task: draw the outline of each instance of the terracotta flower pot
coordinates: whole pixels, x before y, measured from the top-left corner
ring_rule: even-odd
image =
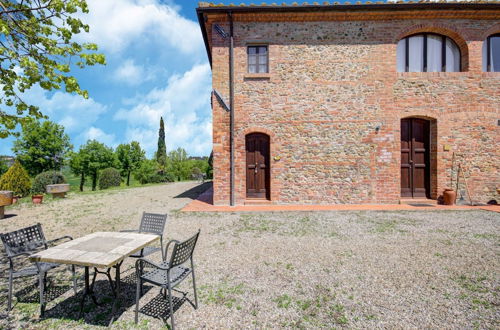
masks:
[[[12,200],[12,204],[14,204],[18,202],[21,197],[22,196],[13,196]]]
[[[443,193],[443,204],[446,205],[453,205],[455,204],[456,196],[456,192],[452,189],[445,189]]]
[[[37,195],[32,195],[32,200],[33,204],[41,204],[43,200],[43,195],[39,194]]]

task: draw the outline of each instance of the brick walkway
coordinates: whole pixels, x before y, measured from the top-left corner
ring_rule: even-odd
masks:
[[[213,189],[209,188],[208,190],[198,196],[199,197],[185,206],[181,211],[190,212],[223,212],[246,211],[308,211],[330,211],[361,210],[371,211],[380,210],[464,210],[481,209],[496,212],[500,212],[500,205],[476,206],[459,205],[449,206],[442,205],[428,206],[416,206],[404,204],[378,204],[324,205],[241,205],[232,207],[230,206],[217,206],[213,205]]]

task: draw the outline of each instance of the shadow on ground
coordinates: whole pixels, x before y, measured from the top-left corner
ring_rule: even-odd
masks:
[[[117,309],[113,315],[112,310],[115,298],[110,289],[108,280],[105,278],[97,280],[95,284],[94,291],[99,305],[94,304],[91,299],[86,299],[83,311],[82,319],[85,324],[100,326],[107,326],[113,318],[116,320],[128,309],[135,304],[135,296],[136,288],[135,271],[122,278],[120,299]],[[80,312],[80,305],[83,293],[83,289],[80,284],[78,295],[72,294],[64,300],[54,303],[49,302],[45,313],[44,318],[62,319],[71,320],[79,320]],[[153,287],[144,285],[143,290],[144,295]]]
[[[6,220],[6,219],[10,218],[15,217],[18,215],[16,214],[5,214],[3,219],[0,219],[0,221]]]
[[[197,186],[194,187],[174,197],[175,198],[189,198],[194,200],[195,199],[202,193],[209,189],[212,185],[212,181],[208,182],[206,182]]]
[[[134,270],[121,279],[121,289],[120,300],[116,312],[112,314],[113,305],[115,298],[110,289],[108,280],[104,277],[96,279],[94,290],[99,305],[95,305],[91,299],[86,299],[81,320],[80,316],[80,305],[83,293],[83,281],[81,273],[78,280],[78,294],[74,294],[72,285],[67,283],[50,283],[47,288],[45,299],[47,304],[45,313],[43,318],[30,320],[34,323],[42,322],[47,319],[54,319],[80,321],[87,325],[100,326],[108,326],[112,319],[117,320],[127,310],[135,306],[136,288],[136,276]],[[19,308],[19,304],[33,304],[31,308],[37,307],[33,312],[35,317],[39,315],[39,294],[37,277],[33,276],[20,280],[16,280],[14,284],[13,301],[13,308]],[[151,290],[158,290],[158,294],[153,298],[142,298],[140,303],[139,319],[147,315],[161,320],[166,323],[170,315],[168,302],[158,289],[145,283],[143,287],[143,297]],[[174,311],[181,307],[187,300],[182,297],[174,297]],[[1,313],[0,319],[9,319],[8,313]],[[55,272],[50,272],[48,280],[53,276]],[[2,307],[6,307],[6,301],[2,301]]]

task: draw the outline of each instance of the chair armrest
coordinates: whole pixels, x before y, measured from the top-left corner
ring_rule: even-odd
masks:
[[[173,243],[178,244],[181,242],[177,240],[170,240],[167,244],[165,248],[164,257],[165,262],[167,260],[168,250],[170,246]]]
[[[64,236],[51,240],[47,241],[47,245],[52,245],[54,243],[64,239],[72,240],[74,239],[70,236]]]
[[[33,253],[23,252],[9,256],[7,257],[10,259],[16,258],[22,256],[29,256],[35,252],[34,250]]]
[[[120,230],[120,232],[139,232],[139,230]]]
[[[25,257],[29,257],[32,253],[25,252],[21,252],[13,255],[8,256],[9,262],[9,268],[11,271],[15,271],[14,259],[18,257],[24,256]],[[33,252],[35,252],[34,250]]]
[[[168,267],[163,267],[160,265],[154,262],[144,258],[141,258],[137,260],[135,265],[137,274],[145,263],[146,264],[153,266],[155,268],[162,270],[167,270],[170,268]]]

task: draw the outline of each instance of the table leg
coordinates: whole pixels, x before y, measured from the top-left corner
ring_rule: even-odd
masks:
[[[115,290],[114,292],[115,298],[112,309],[112,317],[110,321],[109,326],[111,326],[114,321],[116,312],[120,302],[121,285],[120,272],[120,268],[123,261],[114,266],[116,271],[115,276],[115,284],[114,286]]]
[[[79,318],[82,318],[84,306],[87,296],[90,296],[93,301],[95,305],[99,305],[95,296],[93,289],[95,281],[96,274],[94,273],[92,284],[90,284],[89,266],[84,266],[85,272],[84,280],[85,284],[85,287],[82,299],[80,305],[80,313]]]
[[[106,275],[108,279],[113,295],[115,295],[115,289],[112,278],[111,277],[111,269],[113,268],[107,268],[107,270],[105,271],[99,271],[95,266],[94,269],[95,274],[99,273],[100,274]]]

